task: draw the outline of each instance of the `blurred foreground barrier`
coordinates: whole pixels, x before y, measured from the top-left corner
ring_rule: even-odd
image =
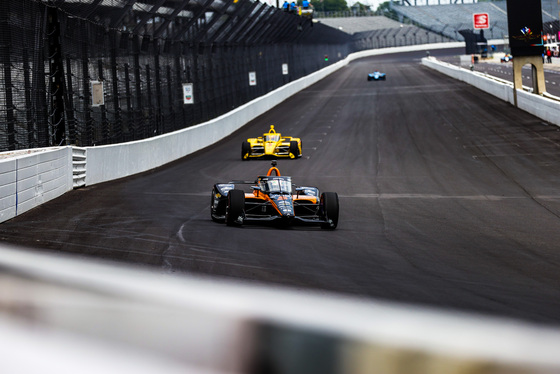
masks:
[[[517,321],[454,313],[407,305],[351,298],[335,294],[315,293],[221,281],[214,279],[161,274],[151,270],[124,268],[96,262],[85,262],[67,257],[33,253],[20,248],[0,246],[0,334],[1,370],[2,374],[57,373],[96,373],[160,373],[335,374],[341,373],[424,374],[492,374],[516,373],[547,374],[560,372],[560,329]]]

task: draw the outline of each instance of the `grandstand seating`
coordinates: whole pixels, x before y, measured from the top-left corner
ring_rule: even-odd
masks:
[[[485,38],[503,38],[508,35],[507,10],[507,1],[494,1],[492,2],[484,2],[465,4],[454,4],[419,6],[408,6],[393,4],[393,9],[400,15],[401,19],[409,19],[415,24],[435,32],[443,34],[455,40],[464,40],[457,32],[463,29],[473,29],[473,14],[478,13],[488,13],[490,20],[490,28],[485,31]],[[559,18],[559,6],[557,0],[542,0],[543,23],[549,23]]]
[[[366,49],[421,44],[437,42],[446,42],[452,39],[439,33],[431,31],[408,24],[403,24],[399,22],[383,16],[372,16],[368,17],[358,17],[324,18],[317,20],[326,25],[340,30],[353,35],[353,39],[357,46],[357,50]]]
[[[328,18],[321,18],[317,20],[322,23],[330,27],[338,29],[347,33],[352,34],[359,32],[383,29],[396,28],[400,27],[401,22],[382,16],[368,16],[364,17],[350,17]]]
[[[484,30],[484,37],[488,39],[506,39],[508,34],[507,9],[507,1],[500,1],[412,6],[393,3],[393,7],[399,18],[395,20],[382,16],[345,17],[333,18],[318,18],[318,21],[326,25],[352,35],[356,50],[450,41],[463,41],[464,37],[460,34],[460,30],[473,30],[478,33],[473,27],[473,13],[488,13],[490,20],[490,28]],[[543,29],[545,33],[556,34],[560,30],[558,21],[560,8],[557,0],[542,0]]]

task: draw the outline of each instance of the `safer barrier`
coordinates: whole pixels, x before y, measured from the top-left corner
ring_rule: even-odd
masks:
[[[229,282],[176,274],[169,276],[158,272],[30,252],[0,245],[0,268],[4,270],[0,280],[0,344],[2,373],[11,374],[49,373],[222,374],[367,374],[373,373],[394,374],[550,374],[560,372],[560,328],[551,326],[534,325],[520,321],[426,308],[371,299],[367,300],[338,295],[259,286],[240,282]]]

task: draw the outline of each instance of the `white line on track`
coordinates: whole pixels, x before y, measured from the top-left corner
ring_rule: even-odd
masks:
[[[338,194],[339,198],[373,198],[389,200],[392,199],[422,199],[435,200],[439,199],[446,200],[472,200],[495,201],[515,199],[528,199],[531,197],[525,196],[513,196],[491,195],[452,195],[424,194],[405,193],[397,194],[385,193],[377,194],[374,193],[370,194],[354,194],[350,195]],[[556,200],[560,199],[560,195],[538,195],[533,198],[548,200]]]

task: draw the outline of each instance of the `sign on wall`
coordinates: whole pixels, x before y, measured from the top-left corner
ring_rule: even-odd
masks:
[[[184,104],[193,104],[194,102],[193,88],[193,84],[191,83],[184,83],[183,86],[183,96]]]
[[[288,65],[287,63],[283,63],[282,66],[282,74],[284,75],[288,75]]]
[[[249,85],[251,86],[255,86],[257,85],[256,76],[256,72],[249,72]]]
[[[474,29],[488,29],[489,27],[489,17],[488,13],[480,13],[476,14],[473,14],[473,23]]]
[[[104,89],[103,82],[101,81],[91,81],[92,104],[92,106],[96,107],[97,106],[103,106],[104,104]]]

